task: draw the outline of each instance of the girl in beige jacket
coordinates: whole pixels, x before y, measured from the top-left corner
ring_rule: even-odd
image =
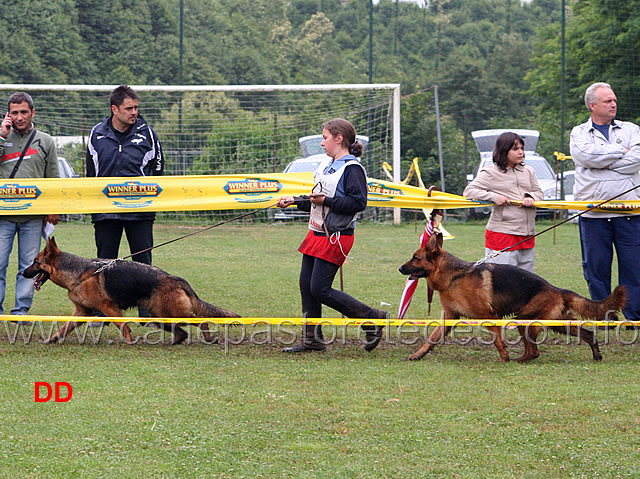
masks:
[[[520,135],[512,132],[505,132],[497,138],[493,154],[493,164],[479,171],[476,177],[464,190],[463,196],[477,200],[490,201],[494,203],[485,234],[486,256],[508,247],[512,248],[486,261],[491,263],[510,264],[534,272],[535,255],[534,253],[535,239],[530,236],[535,235],[535,223],[536,211],[533,205],[534,201],[541,201],[544,196],[536,178],[533,168],[524,164],[524,141]]]

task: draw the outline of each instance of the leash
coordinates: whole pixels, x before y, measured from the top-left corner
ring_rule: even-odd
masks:
[[[559,223],[547,228],[540,232],[526,238],[512,245],[485,257],[475,263],[476,266],[484,263],[488,260],[498,256],[503,253],[527,241],[551,230],[565,223],[581,216],[586,213],[614,200],[635,190],[640,187],[640,184],[639,184],[617,195],[590,207],[589,208],[574,215],[566,219]]]
[[[276,205],[276,203],[251,211],[206,227],[196,231],[192,232],[157,245],[152,246],[143,250],[119,258],[106,261],[100,261],[96,263],[103,265],[95,271],[92,275],[98,274],[99,273],[110,267],[117,262],[125,260],[139,254],[147,252],[159,247],[167,245],[172,243],[209,230],[254,214],[261,211],[268,209]]]

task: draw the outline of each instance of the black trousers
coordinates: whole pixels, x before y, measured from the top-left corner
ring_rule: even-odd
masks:
[[[97,255],[99,258],[114,259],[119,257],[119,248],[123,231],[125,232],[130,251],[130,253],[136,253],[147,249],[153,247],[153,221],[134,221],[112,220],[105,220],[94,223],[95,240],[97,248]],[[152,264],[152,260],[151,249],[140,254],[136,254],[131,258],[135,261],[147,264]],[[149,312],[144,308],[138,308],[138,317],[149,317]]]
[[[299,279],[302,302],[303,315],[307,318],[322,318],[322,304],[326,305],[336,310],[348,318],[370,318],[375,317],[375,312],[372,308],[343,292],[332,288],[332,284],[336,274],[339,270],[339,266],[322,259],[303,254],[301,270]]]
[[[153,221],[134,221],[112,220],[105,220],[94,223],[95,240],[97,248],[97,254],[98,258],[114,259],[119,257],[119,248],[123,231],[125,232],[130,251],[130,253],[137,253],[153,246]],[[148,264],[152,264],[152,257],[151,250],[135,255],[131,258],[135,261]]]

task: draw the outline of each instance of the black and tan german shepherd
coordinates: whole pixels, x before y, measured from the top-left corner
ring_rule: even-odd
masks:
[[[33,263],[22,273],[25,278],[35,278],[34,287],[38,290],[49,279],[56,284],[68,290],[68,295],[75,306],[74,316],[92,316],[96,310],[107,316],[121,317],[124,310],[136,307],[147,309],[151,317],[185,318],[194,317],[239,317],[239,315],[202,301],[184,279],[169,274],[157,267],[133,261],[94,259],[88,259],[61,251],[52,236],[47,242],[44,250],[38,254]],[[179,344],[188,337],[188,333],[176,324],[170,323],[159,323],[164,330],[174,333],[173,344]],[[65,336],[78,325],[72,321],[67,323],[45,342],[52,343]],[[132,343],[130,327],[125,323],[115,322],[127,343]],[[208,329],[208,324],[204,322],[199,324],[207,341],[213,342]],[[104,265],[109,265],[99,271]]]
[[[477,265],[463,261],[442,249],[443,238],[441,233],[433,233],[425,247],[416,251],[410,261],[400,267],[399,271],[413,279],[426,278],[430,287],[439,293],[443,319],[457,319],[464,317],[471,319],[500,319],[506,317],[518,319],[575,320],[579,318],[586,320],[604,319],[623,308],[626,298],[624,286],[618,286],[609,297],[601,301],[593,301],[568,290],[557,288],[535,274],[514,266],[495,264],[483,264]],[[525,348],[524,354],[516,361],[528,361],[539,357],[536,339],[543,326],[518,326]],[[594,361],[603,359],[594,332],[579,326],[562,327],[558,326],[551,329],[579,337],[592,347]],[[420,350],[407,358],[411,360],[419,360],[449,333],[451,326],[437,326]],[[502,361],[509,361],[509,355],[505,347],[501,327],[489,327]]]

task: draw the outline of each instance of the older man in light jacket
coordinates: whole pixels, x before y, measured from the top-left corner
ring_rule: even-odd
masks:
[[[576,167],[574,193],[575,200],[597,203],[616,197],[620,200],[639,200],[640,184],[640,127],[630,122],[616,120],[617,97],[608,83],[594,83],[585,92],[585,103],[591,114],[588,121],[572,129],[570,140],[571,155]],[[612,211],[590,211],[579,217],[579,224],[583,269],[592,299],[601,300],[611,293],[611,271],[614,245],[618,259],[618,282],[626,287],[628,296],[627,303],[623,311],[626,318],[632,320],[640,320],[640,215]]]

